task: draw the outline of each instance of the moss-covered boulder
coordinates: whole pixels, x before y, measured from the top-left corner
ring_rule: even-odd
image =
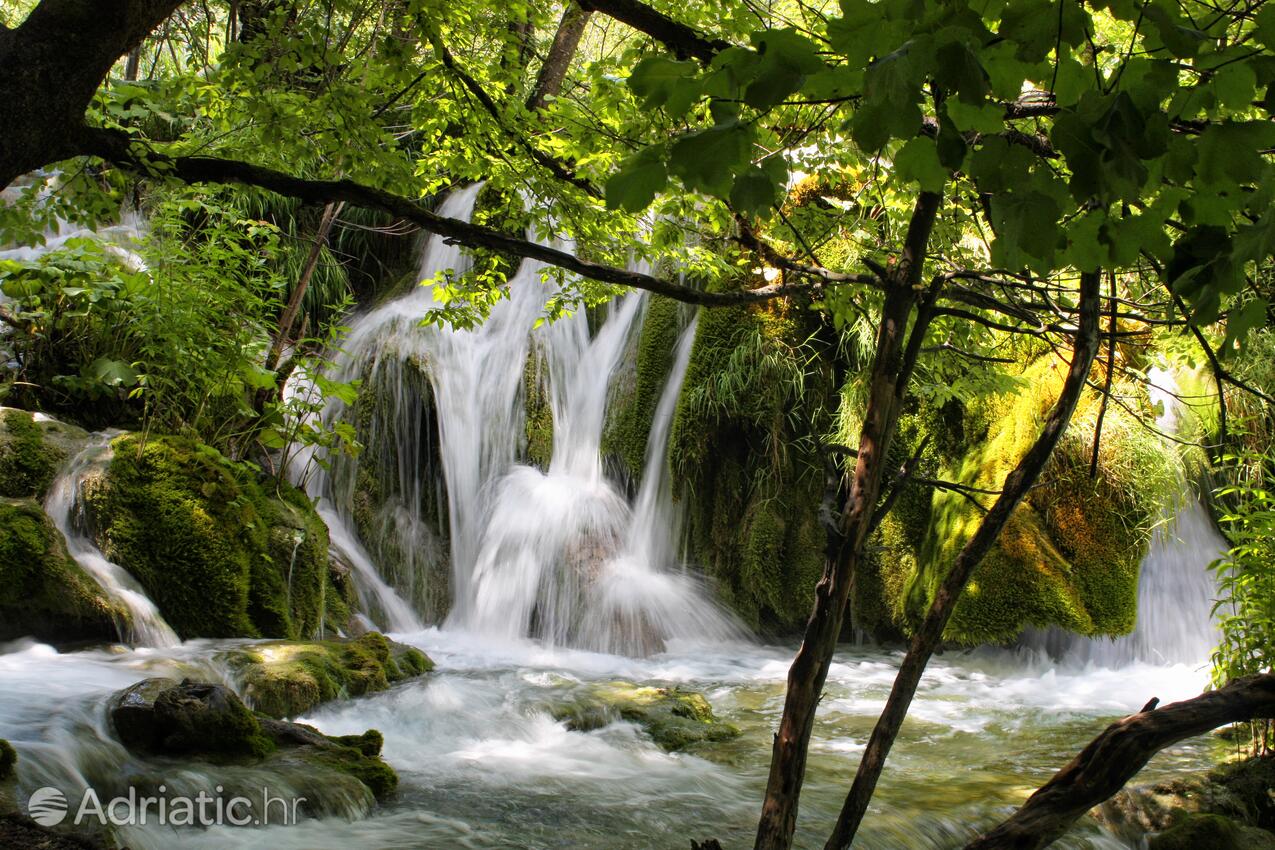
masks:
[[[574,731],[591,731],[621,719],[642,727],[657,745],[668,751],[682,750],[697,744],[729,740],[741,734],[737,728],[716,718],[708,701],[702,694],[684,689],[644,686],[619,681],[586,686],[566,701],[552,706],[551,714]]]
[[[375,729],[358,736],[328,737],[311,727],[256,715],[225,685],[157,678],[140,682],[112,696],[108,711],[113,727],[125,747],[142,758],[189,759],[219,764],[251,764],[267,769],[303,767],[317,787],[323,786],[324,777],[349,776],[363,784],[379,800],[396,790],[397,776],[391,767],[379,758],[383,738]]]
[[[17,755],[16,751],[12,745],[6,740],[0,738],[0,781],[4,781],[13,777],[16,771]]]
[[[67,460],[87,440],[88,434],[81,429],[46,417],[38,417],[30,412],[9,408],[0,408],[0,496],[11,498],[43,498],[59,469]]]
[[[1257,828],[1244,826],[1224,816],[1215,814],[1183,814],[1168,829],[1149,838],[1147,850],[1275,850],[1275,834]]]
[[[275,718],[295,717],[306,713],[321,703],[338,698],[359,696],[384,690],[394,683],[421,675],[433,669],[433,662],[420,650],[391,641],[376,633],[368,633],[353,641],[282,642],[258,644],[228,651],[223,656],[240,684],[241,692],[256,711]]]
[[[128,612],[108,597],[101,588],[68,554],[65,539],[34,500],[0,499],[0,642],[28,636],[57,644],[87,641],[113,641],[129,627]]]
[[[313,635],[325,625],[344,627],[344,595],[329,571],[327,530],[304,494],[285,484],[262,480],[257,468],[232,461],[213,448],[185,438],[124,435],[112,441],[113,457],[103,474],[86,482],[84,497],[102,551],[137,579],[180,637],[297,637]]]
[[[1238,825],[1275,832],[1275,757],[1257,757],[1226,764],[1207,772],[1185,775],[1157,783],[1125,788],[1094,811],[1097,817],[1122,839],[1135,843],[1148,833],[1170,832],[1183,815],[1219,815]]]
[[[1181,490],[1180,459],[1134,416],[1113,404],[1104,415],[1096,476],[1089,475],[1101,398],[1095,393],[1083,399],[1040,480],[1009,520],[995,546],[976,569],[946,631],[947,639],[968,644],[1010,642],[1027,626],[1057,626],[1086,635],[1117,635],[1129,632],[1135,623],[1138,571],[1154,524]],[[920,619],[956,554],[974,532],[1004,479],[1031,445],[1061,386],[1068,364],[1048,354],[1026,368],[1014,390],[988,396],[963,408],[962,441],[944,448],[931,474],[975,489],[964,491],[922,491],[885,523],[876,543],[880,550],[865,579],[887,597],[879,603],[899,630],[907,631]],[[903,426],[898,451],[907,452],[927,437],[925,427],[909,435]],[[927,431],[940,445],[947,435]],[[861,610],[869,603],[856,599]]]

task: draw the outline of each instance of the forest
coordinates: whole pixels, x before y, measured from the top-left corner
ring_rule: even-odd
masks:
[[[207,0],[7,0],[0,8],[0,848],[366,850],[441,848],[1000,850],[1261,850],[1275,847],[1275,11],[1263,0]]]

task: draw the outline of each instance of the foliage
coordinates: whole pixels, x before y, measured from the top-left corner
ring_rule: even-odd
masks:
[[[1236,507],[1222,516],[1221,521],[1233,546],[1226,555],[1212,566],[1218,576],[1220,599],[1216,606],[1222,638],[1213,658],[1213,681],[1219,686],[1233,678],[1272,670],[1275,665],[1275,494],[1266,484],[1258,482],[1223,487],[1220,495],[1235,497],[1231,501]],[[1268,453],[1262,456],[1231,457],[1230,462],[1262,470],[1267,481],[1275,471],[1275,455]],[[1254,746],[1268,751],[1273,746],[1268,722],[1254,726]]]

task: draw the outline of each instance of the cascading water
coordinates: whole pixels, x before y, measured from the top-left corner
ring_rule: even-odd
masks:
[[[181,642],[137,581],[124,569],[106,558],[86,531],[80,507],[80,494],[85,478],[109,462],[111,452],[110,441],[114,433],[106,432],[94,436],[91,441],[62,471],[52,484],[45,502],[45,510],[55,526],[65,537],[70,555],[101,587],[108,597],[122,605],[129,613],[130,625],[120,636],[130,644],[151,647],[174,647]]]
[[[1154,530],[1140,568],[1136,626],[1132,633],[1115,639],[1087,638],[1055,628],[1026,635],[1024,644],[1065,660],[1116,668],[1136,662],[1198,665],[1206,663],[1219,638],[1212,612],[1218,586],[1207,567],[1230,548],[1186,480],[1180,484],[1184,494],[1179,504],[1166,506],[1167,516]],[[1162,410],[1155,423],[1162,432],[1173,435],[1179,428],[1181,412],[1178,387],[1171,371],[1154,367],[1148,371],[1150,400]]]
[[[611,379],[629,349],[645,305],[644,294],[630,294],[612,303],[594,335],[583,312],[537,326],[548,294],[538,264],[525,261],[509,283],[509,297],[497,304],[480,327],[458,331],[420,323],[423,316],[440,305],[431,286],[421,286],[355,320],[332,375],[338,380],[371,382],[377,397],[368,441],[378,477],[387,478],[387,510],[401,517],[379,528],[390,540],[367,548],[401,555],[426,549],[437,557],[443,536],[450,556],[450,626],[499,637],[536,636],[549,642],[606,651],[647,654],[678,638],[727,639],[740,633],[690,576],[676,566],[663,465],[668,433],[693,334],[686,332],[652,427],[646,473],[635,511],[603,470],[601,443]],[[532,356],[543,363],[554,432],[552,454],[546,471],[518,462],[524,440],[525,373]],[[330,475],[320,470],[309,482],[310,493],[328,499],[327,513],[342,530],[333,536],[350,538],[363,458],[332,458]],[[419,276],[423,281],[466,271],[468,261],[459,249],[436,236],[424,246]],[[408,561],[404,574],[385,573],[390,584],[418,604],[434,596],[423,574],[436,564]],[[468,218],[481,187],[472,186],[451,195],[440,211],[445,216]],[[440,504],[437,478],[445,483],[445,517],[438,516],[430,533],[428,506]],[[338,400],[322,413],[329,423],[347,412]]]

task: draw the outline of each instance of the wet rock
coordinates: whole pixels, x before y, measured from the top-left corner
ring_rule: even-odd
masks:
[[[103,845],[85,837],[59,832],[40,826],[30,819],[17,813],[0,813],[0,847],[16,850],[103,850]]]
[[[15,772],[17,759],[16,752],[12,745],[6,740],[0,738],[0,781],[11,779]]]
[[[626,682],[613,682],[588,686],[574,695],[570,701],[551,707],[551,714],[573,731],[592,731],[619,720],[631,722],[643,728],[657,745],[668,751],[681,750],[702,743],[729,740],[741,734],[737,728],[716,718],[708,701],[702,694],[684,689],[641,686]]]
[[[156,678],[137,683],[112,697],[108,710],[119,739],[130,751],[145,758],[172,757],[221,763],[250,764],[269,771],[304,772],[313,786],[338,785],[346,776],[358,781],[375,799],[383,799],[397,788],[398,776],[379,756],[384,739],[375,729],[356,736],[325,736],[315,728],[252,713],[234,692],[222,685]]]
[[[228,651],[223,657],[235,672],[243,694],[256,711],[275,718],[297,717],[326,701],[384,691],[394,683],[421,675],[433,669],[433,662],[418,649],[391,641],[373,631],[351,641],[280,642],[260,644]]]
[[[31,412],[10,408],[0,408],[0,496],[12,498],[43,498],[61,465],[87,442],[88,434],[81,429],[46,417],[37,418]]]
[[[1150,837],[1147,850],[1275,850],[1275,835],[1262,829],[1242,825],[1222,815],[1210,814],[1181,814],[1169,829]]]
[[[101,588],[69,555],[65,540],[35,500],[0,498],[0,642],[28,636],[55,644],[116,640],[120,629],[128,626],[128,612],[104,594]]]

